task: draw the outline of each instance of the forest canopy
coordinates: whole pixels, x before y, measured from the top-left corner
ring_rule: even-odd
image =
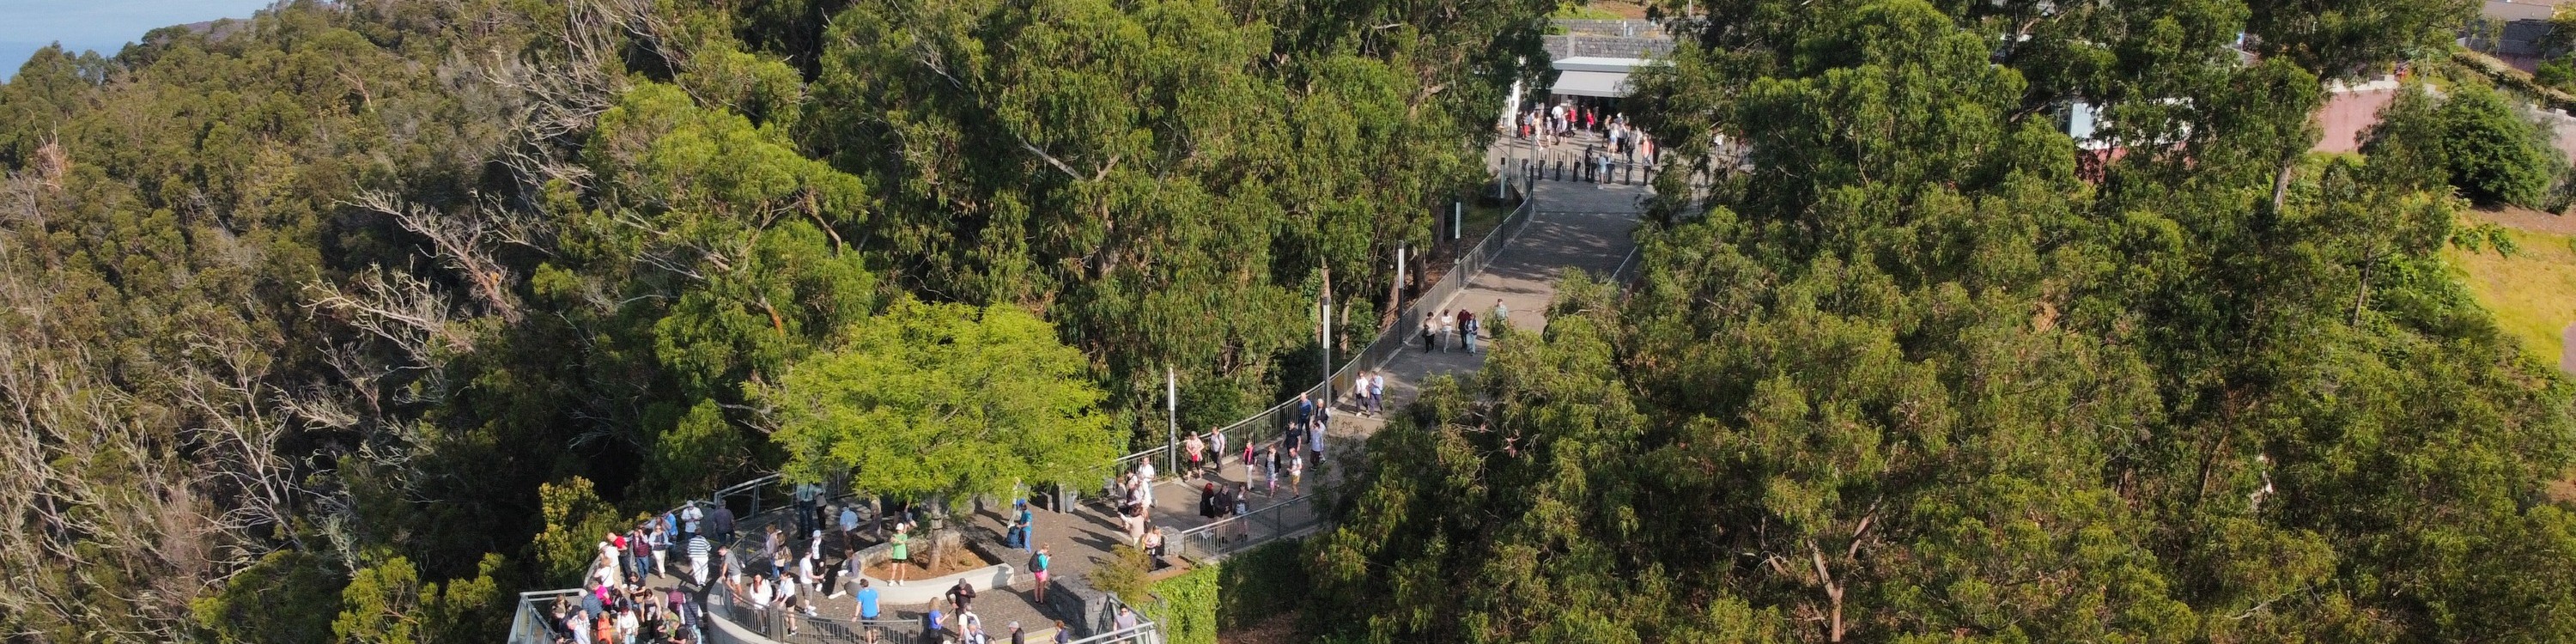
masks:
[[[707,3],[609,0],[296,0],[236,23],[157,30],[118,53],[39,51],[0,92],[0,400],[0,494],[8,522],[0,541],[0,632],[35,641],[486,641],[500,633],[516,589],[570,586],[592,534],[718,487],[782,469],[814,439],[817,421],[781,410],[796,394],[838,395],[811,373],[957,356],[904,356],[871,339],[937,327],[966,310],[1052,388],[1037,416],[991,419],[993,432],[1048,425],[1027,444],[1060,452],[1029,473],[1061,478],[1067,460],[1123,451],[1176,373],[1192,427],[1233,419],[1311,383],[1312,308],[1327,286],[1359,337],[1377,324],[1396,248],[1430,241],[1431,208],[1479,181],[1492,108],[1514,81],[1533,78],[1545,2],[1498,0],[1327,5],[1251,0],[791,0]],[[930,489],[884,482],[887,493],[982,490],[993,480],[973,477]]]
[[[1305,549],[1317,583],[1309,627],[1331,639],[1378,642],[2232,642],[2565,641],[2576,637],[2576,517],[2546,486],[2568,474],[2572,426],[2569,381],[2500,333],[2441,258],[2467,205],[2445,180],[2446,121],[2491,110],[2444,107],[2410,84],[2357,155],[2309,156],[2326,81],[2389,72],[2458,24],[2467,3],[2172,0],[2120,2],[1695,1],[1673,62],[1638,81],[1638,119],[1670,149],[1636,284],[1565,283],[1543,333],[1507,337],[1480,374],[1432,387],[1399,425],[1371,439],[1372,460],[1336,498],[1339,524]],[[2073,100],[2102,108],[2101,139],[2079,147],[2051,116]]]

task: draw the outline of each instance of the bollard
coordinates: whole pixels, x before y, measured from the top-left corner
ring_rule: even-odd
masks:
[[[1557,160],[1555,167],[1555,180],[1560,181],[1565,180],[1565,163],[1561,160]]]

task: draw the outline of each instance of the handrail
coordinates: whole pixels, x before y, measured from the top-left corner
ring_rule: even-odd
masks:
[[[1344,363],[1327,378],[1299,392],[1323,406],[1335,403],[1325,397],[1340,391],[1347,394],[1351,382],[1363,368],[1378,368],[1394,356],[1416,332],[1424,305],[1443,307],[1465,288],[1467,281],[1484,269],[1507,243],[1525,229],[1535,213],[1536,200],[1530,190],[1524,189],[1521,203],[1475,245],[1462,252],[1447,273],[1406,306],[1362,351]],[[1292,396],[1272,406],[1216,429],[1237,446],[1238,435],[1266,420],[1275,425],[1279,416],[1294,407],[1298,397]],[[1172,445],[1160,445],[1124,455],[1110,465],[1110,476],[1130,470],[1136,462],[1166,454],[1172,449]]]
[[[1257,509],[1251,510],[1245,513],[1230,516],[1207,523],[1178,531],[1175,535],[1184,538],[1208,532],[1247,518],[1276,510],[1294,504],[1306,502],[1312,494],[1300,494],[1294,497]]]

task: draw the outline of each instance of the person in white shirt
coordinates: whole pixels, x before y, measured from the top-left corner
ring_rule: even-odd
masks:
[[[1439,315],[1440,335],[1440,344],[1442,352],[1448,352],[1454,341],[1456,329],[1456,319],[1453,313],[1444,311]]]
[[[1145,459],[1139,463],[1137,470],[1140,479],[1139,484],[1140,497],[1145,511],[1140,517],[1149,517],[1153,504],[1153,488],[1155,483],[1156,471],[1150,459]]]
[[[752,607],[758,609],[768,609],[774,597],[765,577],[754,577],[751,584],[746,592],[747,596],[745,599],[750,602]]]
[[[1324,451],[1324,440],[1330,419],[1334,412],[1332,405],[1325,405],[1319,411],[1319,420],[1309,425],[1307,442],[1315,463],[1321,464]]]
[[[1221,475],[1222,471],[1222,460],[1227,452],[1227,446],[1226,439],[1222,431],[1209,429],[1207,441],[1212,451],[1210,462],[1214,470]]]

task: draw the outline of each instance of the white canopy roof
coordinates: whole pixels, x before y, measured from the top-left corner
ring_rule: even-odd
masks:
[[[1560,72],[1559,78],[1549,90],[1550,94],[1615,98],[1626,96],[1628,91],[1626,81],[1628,73],[1649,63],[1645,59],[1597,57],[1570,57],[1553,61],[1553,67]]]
[[[1585,71],[1562,71],[1554,85],[1550,89],[1550,94],[1563,95],[1619,98],[1627,95],[1626,81],[1628,74],[1622,73]]]

